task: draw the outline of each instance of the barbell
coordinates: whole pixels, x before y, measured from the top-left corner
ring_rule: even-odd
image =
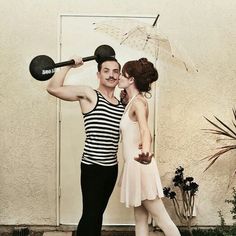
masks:
[[[56,68],[75,64],[75,63],[74,59],[66,61],[57,63],[54,62],[53,59],[46,55],[39,55],[32,59],[32,60],[29,66],[29,71],[33,78],[40,81],[45,81],[49,79],[54,75],[55,71]],[[90,56],[82,58],[83,62],[94,60],[98,63],[104,58],[115,57],[115,52],[113,48],[111,46],[107,45],[99,45],[101,46],[97,47],[95,51],[93,56]]]

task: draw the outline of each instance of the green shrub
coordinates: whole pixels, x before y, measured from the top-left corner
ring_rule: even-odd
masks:
[[[231,212],[233,220],[234,219],[236,219],[236,190],[234,187],[233,190],[233,199],[228,200],[228,199],[224,201],[233,205],[233,207],[230,212]]]

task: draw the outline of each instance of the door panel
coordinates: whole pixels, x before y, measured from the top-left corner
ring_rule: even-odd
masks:
[[[82,154],[85,136],[82,116],[78,102],[70,102],[60,101],[60,178],[60,224],[77,224],[81,215],[82,207],[80,185],[80,162]],[[146,56],[145,54],[120,45],[119,42],[104,34],[95,31],[93,23],[118,18],[110,16],[70,16],[61,16],[60,26],[61,32],[60,59],[62,61],[68,60],[71,56],[76,55],[84,57],[93,55],[96,48],[100,45],[107,44],[113,47],[116,52],[116,57],[122,65],[125,61],[135,59]],[[119,188],[117,184],[111,198],[107,209],[104,215],[104,225],[112,225],[133,224],[133,212],[132,208],[126,208],[119,202]],[[83,67],[71,70],[66,79],[65,84],[85,84],[97,89],[98,83],[96,78],[97,64],[95,61],[84,62]],[[153,116],[155,91],[152,91],[153,97],[149,99],[150,111],[150,129],[154,130],[153,124],[154,124]],[[120,147],[118,161],[119,159],[119,176],[123,165]],[[140,20],[151,24],[155,18],[151,17],[140,18]],[[116,94],[119,98],[119,89],[117,89]]]

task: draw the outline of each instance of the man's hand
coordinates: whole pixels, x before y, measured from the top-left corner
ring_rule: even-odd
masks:
[[[83,61],[81,57],[80,57],[75,56],[70,59],[73,59],[75,63],[71,66],[74,68],[76,68],[82,66],[84,62]]]
[[[139,154],[139,156],[134,158],[135,160],[142,164],[148,164],[150,163],[152,158],[154,155],[153,153],[148,153],[150,152],[145,153],[141,152],[143,153]]]

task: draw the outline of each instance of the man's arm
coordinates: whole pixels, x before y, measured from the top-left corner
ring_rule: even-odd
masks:
[[[75,68],[80,66],[84,64],[81,58],[73,58],[75,61],[75,65],[62,67],[59,71],[56,72],[49,82],[47,88],[48,93],[56,97],[66,101],[80,101],[81,111],[84,113],[91,111],[94,107],[96,103],[97,99],[94,89],[88,86],[82,85],[64,85],[64,81],[66,77],[67,74],[71,68]]]
[[[89,97],[90,94],[92,90],[90,87],[81,85],[75,86],[77,85],[64,85],[64,81],[66,77],[67,74],[71,68],[75,68],[79,67],[83,65],[83,62],[81,58],[76,58],[75,61],[75,65],[62,67],[59,71],[56,72],[49,82],[47,88],[48,93],[63,100],[70,101],[77,101],[84,98]]]

